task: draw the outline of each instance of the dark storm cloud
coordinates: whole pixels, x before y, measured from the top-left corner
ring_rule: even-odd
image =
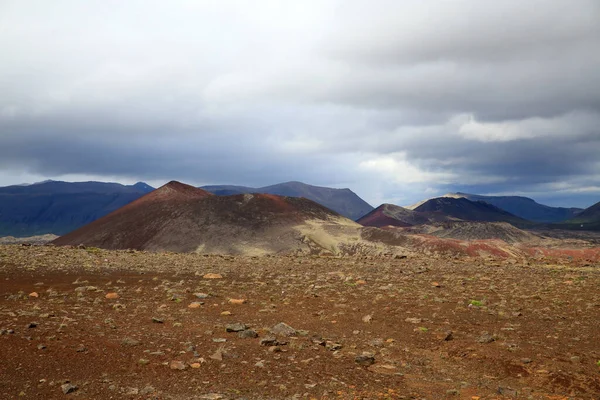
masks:
[[[22,175],[59,178],[70,175],[161,181],[178,179],[194,183],[229,183],[263,185],[294,179],[322,185],[349,186],[372,203],[385,201],[405,204],[453,190],[487,193],[522,193],[553,203],[585,205],[600,196],[600,4],[594,0],[475,1],[309,1],[300,3],[224,1],[178,1],[139,5],[133,2],[7,1],[0,3],[0,54],[0,184],[19,183]]]

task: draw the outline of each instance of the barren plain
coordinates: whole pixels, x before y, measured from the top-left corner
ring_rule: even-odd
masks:
[[[600,265],[597,260],[569,257],[438,257],[412,253],[405,256],[229,256],[101,250],[94,248],[0,245],[0,394],[1,398],[80,399],[465,399],[598,399],[600,395]]]

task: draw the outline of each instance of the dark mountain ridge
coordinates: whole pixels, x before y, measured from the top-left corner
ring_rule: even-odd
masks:
[[[432,213],[465,221],[492,222],[507,222],[518,227],[528,227],[534,225],[529,221],[525,220],[495,206],[482,201],[472,201],[465,198],[457,198],[442,197],[429,200],[417,207],[414,211]]]
[[[0,188],[0,236],[7,236],[24,237],[51,233],[61,235],[78,228],[103,216],[129,203],[150,192],[154,189],[143,182],[139,182],[133,185],[123,185],[116,183],[92,182],[80,182],[74,183],[58,181],[47,181],[41,183],[29,185],[17,185]]]
[[[257,188],[243,186],[227,185],[212,185],[200,187],[203,189],[220,196],[227,195],[250,193],[255,193],[272,194],[281,196],[296,197],[303,197],[316,202],[350,219],[355,220],[363,216],[373,210],[374,208],[349,189],[339,189],[309,185],[301,182],[293,181]]]
[[[472,201],[482,201],[491,204],[516,216],[530,221],[542,223],[552,223],[564,221],[574,217],[583,210],[579,208],[575,208],[553,207],[541,204],[530,198],[521,196],[487,196],[457,192],[448,194],[442,197],[455,198],[465,198]]]

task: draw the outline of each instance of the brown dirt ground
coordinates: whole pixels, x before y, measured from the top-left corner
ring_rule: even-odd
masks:
[[[497,399],[508,398],[559,399],[600,399],[600,298],[600,264],[579,261],[488,259],[464,257],[431,258],[416,255],[405,258],[381,257],[241,257],[46,247],[0,246],[0,398],[157,399],[282,399],[293,398],[320,399]],[[280,321],[302,331],[295,337],[277,339],[289,342],[274,351],[258,343]],[[258,332],[259,338],[244,339],[225,331],[225,324],[242,322]],[[370,367],[358,365],[354,358],[364,352],[373,353],[376,362]],[[79,388],[65,396],[60,386],[68,381]],[[182,361],[188,368],[177,371],[169,367],[172,360]],[[203,279],[208,272],[222,274],[223,279]],[[247,299],[245,304],[230,304],[229,299]],[[221,348],[222,361],[209,357]],[[208,299],[197,299],[196,292],[211,294]],[[119,293],[119,299],[106,299],[106,293]],[[194,301],[204,302],[196,309],[187,306]],[[492,342],[479,343],[485,332]],[[140,342],[136,345],[122,343],[127,338]],[[451,330],[453,340],[443,340]],[[188,366],[197,362],[199,369]]]

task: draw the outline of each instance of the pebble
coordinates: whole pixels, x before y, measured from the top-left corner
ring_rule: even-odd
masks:
[[[156,317],[152,317],[152,321],[153,323],[157,323],[161,324],[165,322],[161,319]]]
[[[485,333],[481,335],[477,340],[479,343],[483,343],[486,344],[494,342],[496,339],[491,335],[487,333]]]
[[[220,274],[216,273],[208,273],[203,276],[204,279],[221,279],[224,277]]]
[[[121,342],[122,345],[131,347],[138,346],[140,343],[140,341],[132,338],[126,337],[128,338],[124,338]]]
[[[145,386],[140,392],[141,395],[148,395],[154,392],[155,392],[155,388],[151,386]]]
[[[363,354],[355,357],[355,362],[362,366],[370,366],[370,365],[374,364],[375,360],[374,356],[372,355]]]
[[[518,395],[518,394],[517,390],[508,387],[504,387],[500,386],[497,391],[498,393],[504,396],[507,396],[516,398]]]
[[[183,370],[187,369],[187,366],[184,362],[176,360],[172,360],[169,365],[170,369],[175,370]]]
[[[250,329],[246,329],[248,330],[245,330],[238,332],[238,337],[243,339],[250,338],[256,338],[258,337],[258,333],[255,331]]]
[[[241,323],[232,323],[234,324],[230,324],[226,325],[226,331],[229,332],[238,332],[246,330],[248,328],[245,324]]]
[[[73,392],[77,390],[78,388],[78,386],[68,383],[66,383],[60,386],[62,391],[65,395]]]
[[[286,336],[296,336],[298,332],[297,331],[296,329],[295,329],[283,322],[280,322],[271,328],[270,332],[277,335]]]
[[[267,337],[260,339],[259,343],[263,346],[274,346],[279,344],[278,340],[273,336],[267,336]]]
[[[106,299],[118,299],[120,297],[118,293],[112,292],[111,293],[107,293],[105,296]]]

